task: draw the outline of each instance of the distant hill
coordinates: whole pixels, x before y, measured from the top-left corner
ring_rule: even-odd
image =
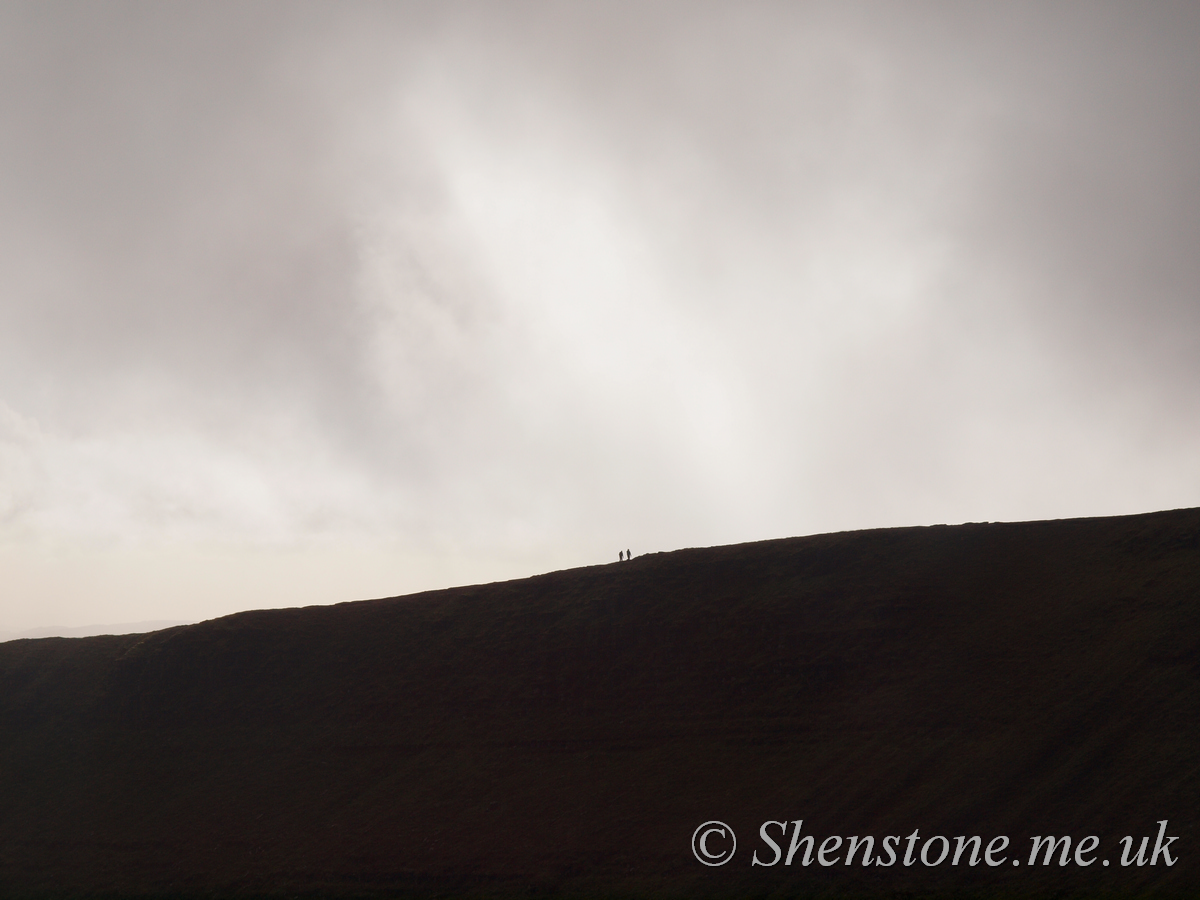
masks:
[[[0,632],[0,642],[19,639],[50,637],[82,637],[104,635],[121,635],[135,633],[146,633],[188,623],[180,620],[154,620],[138,622],[68,627],[66,626],[46,626],[15,632]]]
[[[508,582],[331,606],[252,612],[141,635],[11,641],[0,646],[0,897],[149,896],[798,896],[830,890],[872,896],[1125,896],[1200,897],[1200,509],[1115,518],[872,530],[673,552]],[[775,858],[759,827],[798,821],[815,842],[806,867],[802,844],[791,865],[752,866]],[[737,832],[737,851],[726,866],[703,866],[692,853],[693,834],[711,819]],[[931,864],[943,846],[975,835],[1012,841],[992,861]],[[889,834],[901,858],[891,867],[859,864],[869,834],[877,859]],[[1148,837],[1146,865],[1120,865],[1123,836]],[[1063,864],[1062,844],[1028,864],[1033,836],[1072,837]],[[1174,865],[1149,861],[1163,820]],[[795,825],[765,827],[786,855]],[[726,848],[726,833],[712,833],[705,847],[715,855]],[[855,863],[844,865],[849,836],[857,837]]]

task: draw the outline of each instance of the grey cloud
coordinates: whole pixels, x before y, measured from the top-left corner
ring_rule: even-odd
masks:
[[[13,423],[0,440],[13,516],[53,531],[36,509],[85,507],[96,521],[172,520],[275,522],[282,532],[344,521],[414,541],[544,547],[547,566],[626,528],[632,541],[667,546],[926,520],[1127,511],[1129,505],[1200,502],[1182,462],[1196,445],[1197,305],[1197,15],[1190,5],[927,3],[333,4],[9,4],[0,13],[0,290],[0,399]]]
[[[1190,388],[1178,389],[1196,376],[1200,270],[1194,250],[1200,237],[1200,183],[1193,163],[1200,148],[1200,111],[1194,99],[1200,84],[1200,66],[1193,51],[1200,15],[1192,5],[1154,4],[1136,9],[1123,6],[1071,7],[1073,15],[1047,16],[1042,32],[1005,72],[1004,115],[990,135],[988,178],[966,231],[981,265],[1019,270],[1028,279],[1030,314],[1099,383],[1129,378],[1170,392],[1183,402],[1195,398]]]

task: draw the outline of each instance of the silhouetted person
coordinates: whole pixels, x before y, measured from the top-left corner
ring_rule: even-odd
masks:
[[[632,556],[631,551],[627,549],[625,552],[626,556],[625,555],[626,560],[631,560]]]
[[[619,559],[624,562],[624,551],[620,551],[619,554]]]

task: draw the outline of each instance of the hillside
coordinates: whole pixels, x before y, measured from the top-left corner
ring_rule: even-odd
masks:
[[[779,896],[830,889],[886,896],[899,891],[1041,892],[1109,890],[1200,897],[1200,509],[1115,518],[874,530],[679,551],[508,582],[326,607],[249,612],[148,634],[0,643],[0,897],[310,895]],[[919,836],[1010,836],[1004,865],[801,865],[751,866],[773,857],[758,828],[766,820],[803,820],[801,836]],[[1093,865],[1027,865],[1032,835],[1098,836]],[[692,833],[707,819],[724,821],[738,834],[731,863],[709,868],[692,856]],[[1175,865],[1120,866],[1120,837],[1154,836],[1165,819]]]

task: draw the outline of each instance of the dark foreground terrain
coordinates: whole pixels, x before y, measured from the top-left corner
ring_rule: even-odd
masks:
[[[1200,509],[1119,518],[878,530],[673,552],[510,582],[333,606],[245,613],[144,635],[0,643],[0,897],[149,896],[786,896],[832,893],[875,896],[1200,896]],[[899,837],[896,865],[845,865],[846,842],[805,866],[803,845],[791,865],[751,866],[776,857],[758,829],[767,820],[803,823],[799,837],[874,836],[876,857],[886,835]],[[692,853],[693,832],[709,819],[736,831],[737,853],[724,867],[705,867]],[[939,836],[1011,840],[993,859],[924,866],[940,854]],[[1145,865],[1121,866],[1121,837],[1149,838]],[[1034,836],[1070,837],[1049,862],[1028,859]],[[1161,820],[1176,841],[1150,865]],[[766,827],[785,855],[795,825]],[[1099,846],[1079,857],[1075,845],[1091,834]],[[715,855],[727,847],[716,832],[705,846]],[[915,830],[913,865],[902,857]]]

